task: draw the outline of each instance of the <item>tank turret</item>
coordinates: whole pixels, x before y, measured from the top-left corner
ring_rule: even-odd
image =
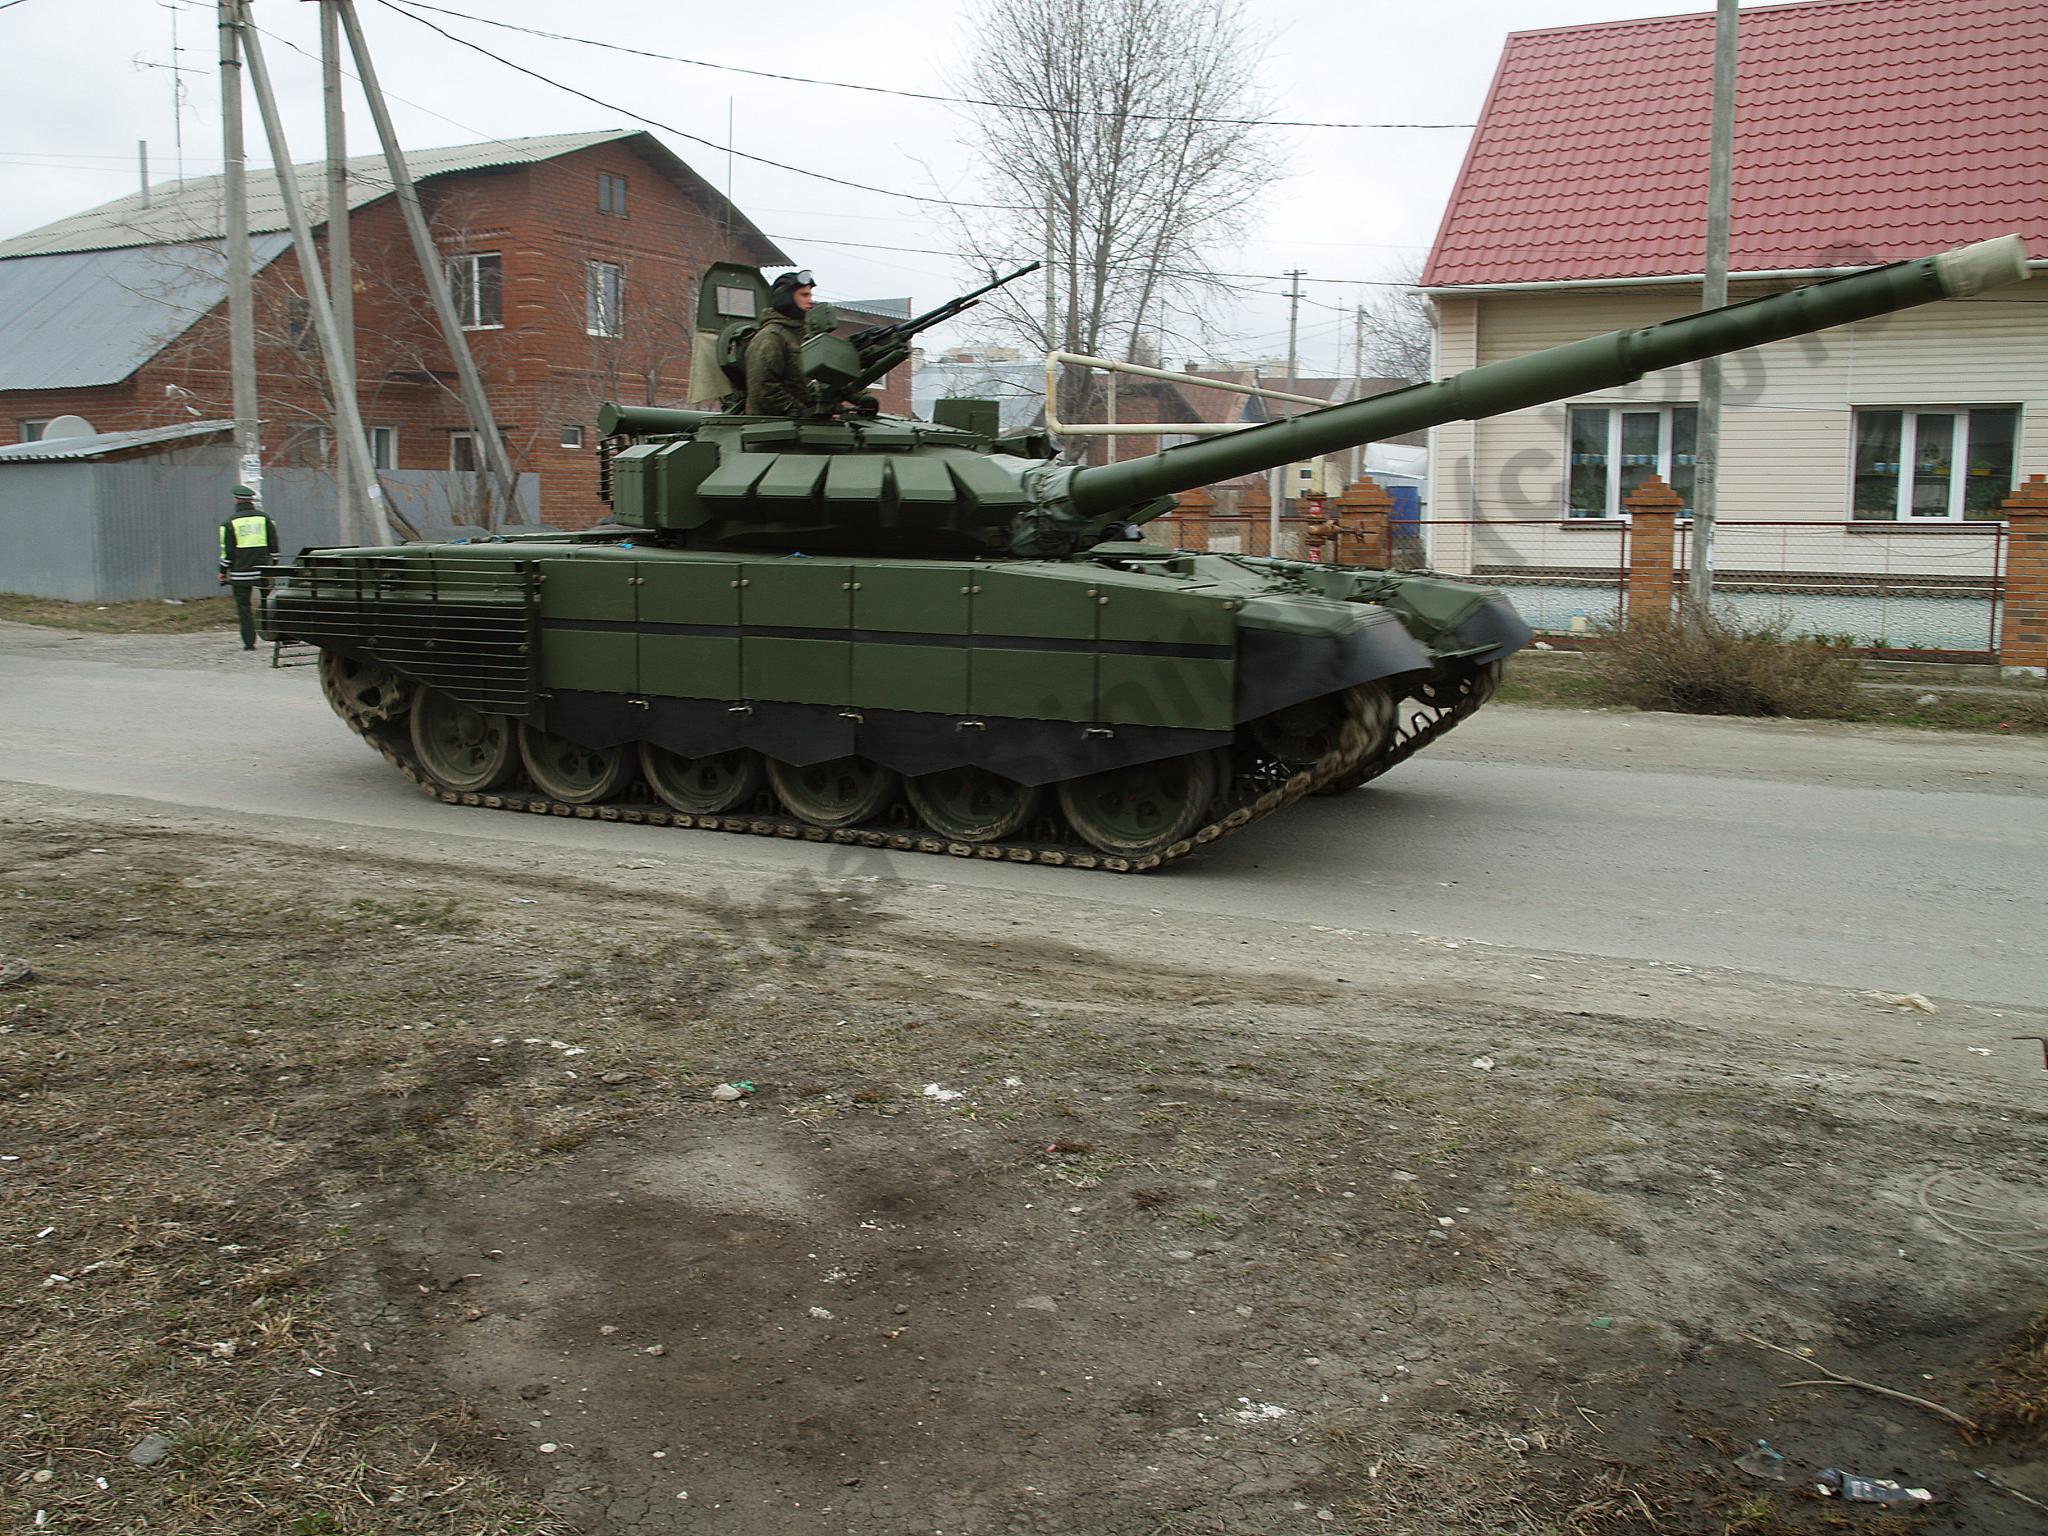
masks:
[[[615,527],[464,543],[308,552],[268,573],[265,634],[320,647],[320,679],[337,714],[416,782],[447,802],[987,858],[1116,869],[1153,869],[1310,795],[1352,788],[1399,763],[1480,708],[1529,630],[1503,593],[1431,574],[1162,550],[1132,537],[1181,490],[1443,422],[1494,414],[1630,381],[1649,371],[1887,313],[2026,275],[2020,241],[2007,238],[1478,368],[1449,379],[1097,468],[1060,464],[1041,435],[1002,436],[986,402],[945,402],[937,422],[884,418],[861,391],[905,357],[910,335],[979,299],[981,289],[926,315],[841,338],[824,319],[800,346],[810,409],[793,418],[608,405],[601,418]],[[704,277],[695,398],[734,394],[741,345],[768,291],[757,270],[720,265]]]
[[[1633,330],[1619,331],[1466,371],[1453,377],[1099,467],[1064,466],[1022,439],[1006,443],[961,423],[904,421],[847,409],[843,402],[902,358],[908,336],[982,297],[981,289],[913,321],[847,339],[815,332],[804,344],[805,365],[820,407],[810,419],[766,418],[606,405],[602,414],[615,520],[677,536],[689,547],[937,556],[1010,555],[1055,559],[1095,544],[1118,524],[1139,524],[1170,509],[1174,493],[1461,419],[1485,417],[1635,380],[1652,371],[1862,320],[2026,276],[2025,252],[2017,235],[1926,258],[1905,261]],[[719,348],[729,360],[737,351],[729,323]]]

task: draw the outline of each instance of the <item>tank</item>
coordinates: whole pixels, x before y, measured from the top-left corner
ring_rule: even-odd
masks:
[[[1435,574],[1173,550],[1142,542],[1142,525],[1172,508],[1176,492],[1442,423],[1497,414],[1622,384],[1655,370],[1883,314],[2025,276],[2024,249],[2008,237],[1646,327],[1591,338],[1400,391],[1098,467],[1060,463],[1043,437],[999,431],[993,402],[944,401],[931,422],[881,416],[864,389],[906,358],[913,335],[977,301],[983,289],[914,319],[842,338],[818,310],[801,349],[813,409],[799,418],[607,405],[598,459],[613,522],[584,532],[305,552],[266,573],[266,637],[317,647],[321,686],[339,717],[418,786],[450,804],[1108,870],[1155,870],[1313,794],[1355,789],[1471,717],[1530,633],[1502,593]],[[738,402],[740,350],[769,293],[758,270],[719,264],[701,282],[697,360]]]

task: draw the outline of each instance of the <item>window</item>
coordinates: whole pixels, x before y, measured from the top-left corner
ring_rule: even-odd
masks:
[[[368,444],[373,468],[379,471],[388,471],[397,469],[396,428],[391,426],[372,426],[367,429]]]
[[[1997,520],[2011,491],[2018,420],[2017,407],[1958,407],[1856,410],[1854,414],[1855,459],[1852,482],[1852,518],[1856,520]]]
[[[310,350],[318,339],[313,323],[311,302],[305,297],[293,295],[285,299],[283,322],[287,342],[293,349],[301,352]]]
[[[1653,474],[1664,480],[1685,504],[1681,515],[1689,515],[1694,480],[1697,410],[1692,406],[1632,407],[1573,407],[1569,411],[1569,468],[1567,484],[1567,515],[1572,518],[1611,518],[1623,515],[1628,496]]]
[[[599,173],[597,178],[598,192],[598,212],[623,218],[626,214],[626,178],[605,173]]]
[[[23,419],[18,422],[20,436],[19,441],[25,443],[42,440],[52,418],[44,419]]]
[[[458,431],[450,433],[450,447],[449,462],[451,470],[464,471],[481,471],[488,467],[481,462],[478,435],[472,431]],[[510,429],[501,429],[499,434],[502,447],[506,449],[509,457],[511,434]]]
[[[622,335],[622,308],[623,268],[615,263],[590,261],[586,263],[586,332],[592,336],[615,337]]]
[[[581,449],[584,445],[584,429],[581,424],[562,426],[560,436],[560,446],[569,449]]]
[[[496,328],[502,326],[502,285],[501,258],[498,253],[477,253],[457,256],[449,260],[447,274],[457,316],[464,330]]]

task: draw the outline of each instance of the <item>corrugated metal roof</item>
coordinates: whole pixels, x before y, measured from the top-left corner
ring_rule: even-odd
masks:
[[[193,242],[224,237],[224,177],[218,175],[151,187],[146,209],[140,191],[0,242],[0,258]],[[649,132],[617,129],[596,132],[535,136],[408,151],[405,158],[415,182],[452,174],[543,162],[566,154],[622,140],[638,140],[634,147],[716,215],[724,214],[726,199]],[[279,179],[273,167],[248,172],[247,186],[250,226],[256,232],[283,231],[287,226]],[[381,153],[349,158],[350,209],[360,208],[392,193],[393,187]],[[310,218],[321,222],[325,161],[310,161],[295,166]],[[784,264],[788,259],[744,215],[732,210],[733,228],[757,241]]]
[[[118,382],[186,331],[226,296],[222,253],[203,246],[159,246],[146,248],[65,253],[0,261],[0,391],[79,388]],[[288,236],[266,234],[251,240],[258,269],[289,247]]]
[[[893,322],[912,318],[911,299],[903,298],[832,301],[831,306],[835,311],[844,311]]]
[[[51,439],[0,447],[0,463],[35,462],[39,463],[95,459],[130,450],[234,431],[233,420],[208,420],[148,429],[99,433],[69,438]]]
[[[1738,38],[1729,267],[1735,272],[1826,269],[1902,259],[2016,229],[2037,257],[2048,253],[2048,8],[2038,0],[1823,0],[1742,10]],[[1697,275],[1703,270],[1715,16],[1709,13],[1511,33],[1422,281],[1429,286]]]
[[[151,187],[146,209],[139,191],[0,242],[0,258],[58,252],[92,250],[221,239],[225,234],[224,176],[216,175]],[[407,152],[407,163],[416,182],[437,175],[542,161],[632,135],[627,130],[532,137]],[[283,231],[287,226],[279,178],[274,168],[250,169],[246,179],[250,227],[255,232]],[[381,154],[350,157],[347,163],[352,211],[391,194],[393,185]],[[301,191],[316,222],[323,216],[325,161],[296,164]]]

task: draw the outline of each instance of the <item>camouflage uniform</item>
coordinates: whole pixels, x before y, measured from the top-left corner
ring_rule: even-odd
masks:
[[[747,414],[770,416],[801,416],[809,414],[809,403],[802,370],[800,349],[805,329],[802,322],[774,310],[765,315],[743,352],[747,386],[745,408]]]

